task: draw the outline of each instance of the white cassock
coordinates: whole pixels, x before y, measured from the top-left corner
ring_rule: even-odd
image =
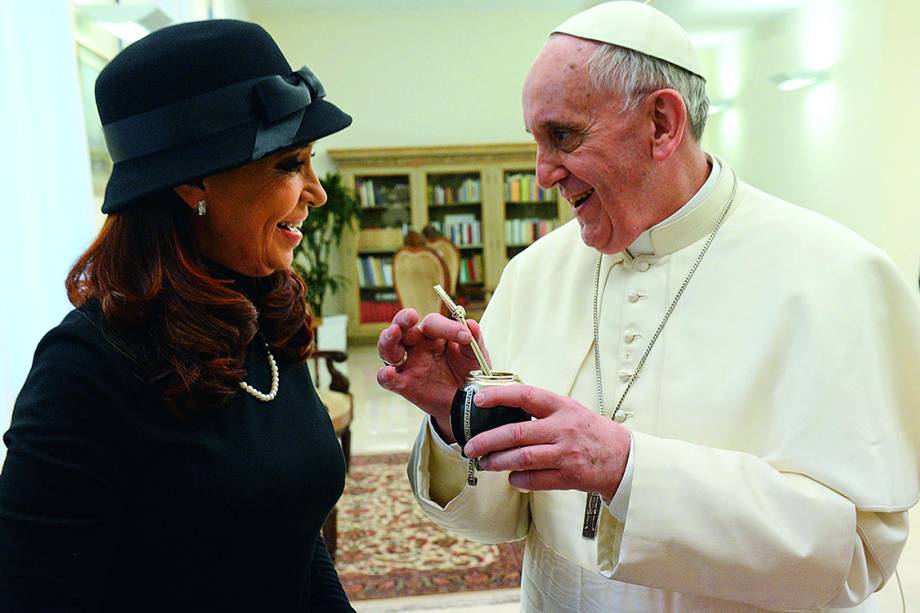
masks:
[[[871,596],[892,574],[908,534],[907,510],[917,502],[920,425],[920,305],[889,259],[879,250],[839,224],[740,183],[730,212],[647,360],[623,407],[635,415],[624,424],[632,431],[631,480],[618,495],[623,522],[604,506],[597,541],[581,538],[585,493],[576,491],[520,492],[509,486],[507,473],[480,472],[478,486],[466,486],[466,460],[434,434],[426,421],[410,457],[408,475],[421,507],[430,518],[460,535],[483,543],[527,539],[521,603],[524,611],[692,611],[831,610],[863,603],[852,611],[877,611]],[[596,411],[592,313],[596,251],[584,245],[575,220],[542,239],[509,263],[481,324],[494,368],[516,372],[526,383],[570,396]],[[648,254],[603,256],[601,272],[600,345],[606,404],[610,411],[730,196],[735,173],[723,163],[700,202],[650,229]]]

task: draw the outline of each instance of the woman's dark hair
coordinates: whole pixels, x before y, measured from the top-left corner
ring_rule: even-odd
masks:
[[[239,391],[239,382],[245,378],[245,350],[260,329],[276,358],[303,362],[312,348],[311,316],[305,300],[305,285],[299,275],[287,269],[256,280],[248,298],[225,279],[216,278],[206,267],[194,246],[191,224],[192,212],[173,191],[159,193],[118,214],[109,215],[96,240],[75,264],[65,281],[69,299],[77,308],[93,298],[100,303],[106,322],[144,377],[164,396],[168,409],[182,416],[217,406]]]

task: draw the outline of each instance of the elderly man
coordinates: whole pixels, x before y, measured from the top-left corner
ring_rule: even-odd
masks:
[[[920,347],[920,311],[916,300],[884,254],[835,222],[779,200],[740,181],[727,162],[701,151],[699,143],[708,110],[698,58],[685,32],[662,13],[639,3],[612,1],[568,19],[547,41],[527,77],[523,97],[525,124],[538,144],[537,177],[543,187],[559,186],[578,219],[542,239],[508,264],[479,329],[432,314],[421,322],[412,310],[401,311],[379,339],[378,351],[386,363],[377,380],[429,413],[409,461],[409,479],[425,514],[461,535],[487,543],[527,538],[521,601],[525,611],[722,611],[875,609],[871,596],[892,576],[908,533],[907,511],[918,499],[917,459]],[[481,458],[477,485],[467,483],[467,464],[451,433],[449,410],[452,395],[476,363],[470,350],[471,331],[487,349],[493,367],[516,372],[527,385],[489,387],[475,395],[478,406],[520,406],[536,419],[484,431],[465,445],[466,456]]]

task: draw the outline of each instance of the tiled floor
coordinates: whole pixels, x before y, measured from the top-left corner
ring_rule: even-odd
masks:
[[[348,372],[355,400],[355,413],[352,429],[352,453],[359,454],[409,451],[422,419],[421,411],[403,399],[380,388],[376,382],[376,372],[380,363],[374,346],[349,347]],[[465,595],[409,598],[386,601],[370,601],[366,603],[356,603],[356,608],[363,613],[382,613],[386,611],[403,611],[449,613],[510,613],[519,609],[517,603],[507,601],[516,597],[512,590],[475,598]],[[908,542],[901,558],[899,570],[909,611],[920,611],[920,536],[914,535]],[[902,610],[896,581],[892,579],[879,596],[879,613],[896,613]],[[912,526],[920,526],[920,504],[911,511]],[[489,599],[493,604],[484,604],[483,599]]]

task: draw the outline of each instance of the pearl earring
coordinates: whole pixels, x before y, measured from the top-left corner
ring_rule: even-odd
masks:
[[[202,216],[206,215],[207,209],[207,204],[206,200],[202,199],[197,201],[197,212],[198,216]]]

